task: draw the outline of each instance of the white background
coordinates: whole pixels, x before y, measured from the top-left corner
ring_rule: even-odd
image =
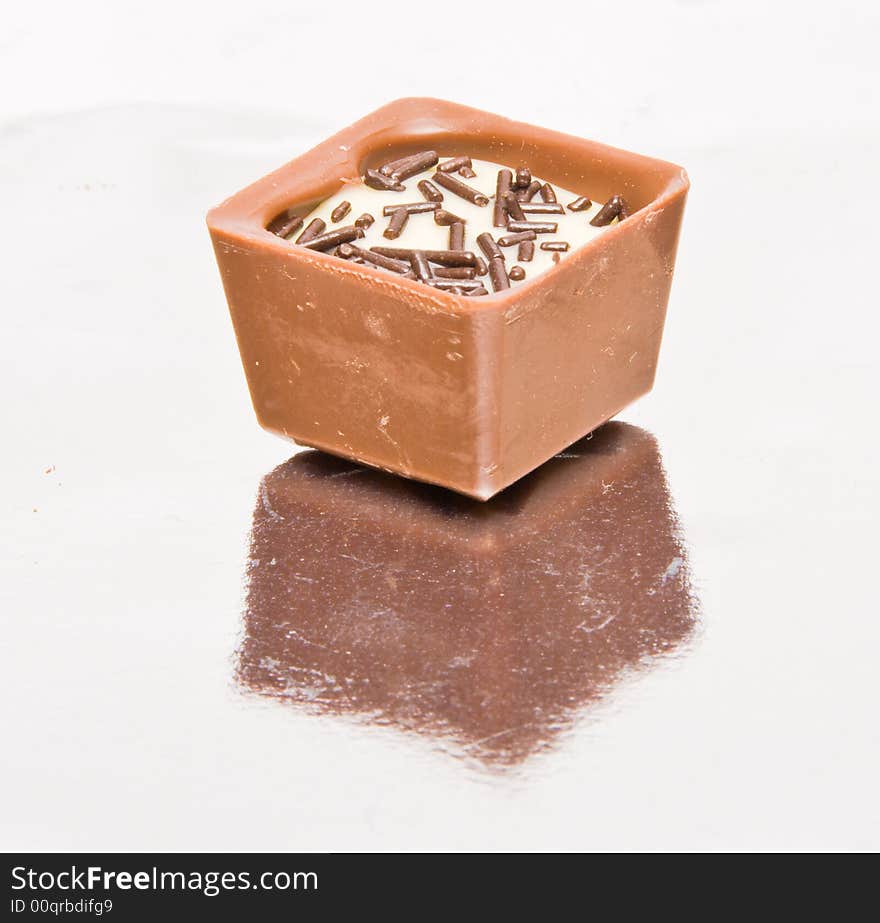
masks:
[[[0,846],[6,849],[867,848],[880,846],[876,567],[878,501],[876,397],[880,23],[875,3],[675,2],[460,4],[458,37],[445,30],[438,3],[368,16],[366,3],[19,3],[0,33],[0,313],[0,433],[0,601],[4,646]],[[658,436],[703,602],[703,627],[691,651],[632,681],[584,719],[559,747],[510,775],[489,779],[419,740],[251,701],[231,684],[248,530],[260,477],[292,451],[255,425],[202,216],[209,206],[382,103],[402,95],[435,95],[675,161],[687,167],[692,183],[656,390],[623,416]]]

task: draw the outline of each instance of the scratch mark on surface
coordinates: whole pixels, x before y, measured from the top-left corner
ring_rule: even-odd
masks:
[[[317,642],[310,639],[293,629],[289,629],[286,633],[287,637],[296,639],[307,645],[316,647],[335,653],[339,653],[339,651]]]
[[[268,489],[266,484],[261,484],[260,493],[261,502],[264,509],[271,519],[275,521],[284,521],[284,517],[275,511],[272,506],[268,496]]]
[[[394,447],[398,455],[399,462],[403,467],[406,474],[411,467],[411,463],[408,454],[392,436],[387,431],[387,427],[390,420],[390,415],[384,414],[378,421],[378,428],[380,432]]]
[[[467,750],[476,747],[505,735],[511,734],[528,727],[532,726],[532,721],[521,725],[514,726],[497,732],[475,741],[471,742],[467,745]]]
[[[683,561],[681,557],[674,557],[671,561],[660,578],[660,583],[664,584],[677,575],[683,564]]]
[[[576,626],[576,630],[580,630],[586,634],[590,634],[602,630],[608,625],[616,619],[617,615],[616,613],[609,616],[598,625],[591,627],[587,627],[586,620]]]

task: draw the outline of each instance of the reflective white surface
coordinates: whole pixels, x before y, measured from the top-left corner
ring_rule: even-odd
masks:
[[[90,109],[59,87],[60,112],[35,99],[32,114],[11,105],[0,135],[1,375],[0,604],[4,645],[0,846],[7,849],[318,849],[877,848],[880,844],[876,568],[878,502],[876,200],[871,184],[880,155],[876,117],[864,108],[877,66],[854,52],[862,71],[824,73],[836,54],[843,61],[877,19],[796,32],[787,58],[839,102],[815,122],[806,99],[792,98],[790,122],[769,119],[757,81],[740,86],[749,104],[732,101],[728,121],[690,112],[646,89],[642,122],[635,108],[578,121],[574,90],[545,105],[469,93],[465,83],[417,87],[682,162],[693,181],[655,391],[623,416],[657,436],[702,612],[695,632],[663,657],[625,675],[605,696],[584,704],[551,746],[500,772],[451,754],[430,736],[299,707],[243,691],[235,677],[236,652],[242,643],[248,541],[261,480],[294,450],[256,428],[203,219],[207,207],[399,91],[376,76],[331,112],[298,98],[236,106],[129,104]],[[673,49],[693,51],[717,88],[723,64],[681,30],[666,37]],[[718,51],[712,4],[677,4],[676,25],[695,16]],[[681,59],[673,55],[661,89],[672,94]],[[13,59],[31,39],[21,30],[11,38]],[[263,37],[255,45],[271,57],[278,49]]]

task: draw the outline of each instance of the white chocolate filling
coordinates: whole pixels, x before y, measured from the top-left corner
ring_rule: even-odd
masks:
[[[449,227],[437,225],[432,212],[410,215],[400,236],[390,240],[382,235],[391,219],[383,215],[383,207],[425,202],[425,198],[417,187],[420,180],[433,180],[436,166],[401,181],[406,188],[403,192],[379,190],[369,187],[361,180],[347,183],[335,194],[313,209],[305,218],[304,225],[289,236],[293,242],[314,218],[322,219],[326,225],[324,233],[353,224],[364,213],[372,214],[374,222],[354,244],[365,249],[376,247],[430,250],[443,250],[449,247]],[[594,201],[589,209],[578,212],[569,211],[567,205],[586,193],[574,192],[551,183],[558,202],[563,208],[563,214],[525,214],[526,220],[534,222],[552,222],[558,225],[555,233],[538,233],[534,242],[534,256],[530,262],[518,261],[518,245],[502,248],[508,273],[515,266],[523,267],[526,282],[549,269],[611,226],[595,227],[589,223],[604,203]],[[486,161],[472,160],[472,167],[477,175],[472,178],[461,177],[458,173],[450,174],[489,198],[489,204],[481,207],[434,183],[444,196],[439,206],[465,220],[464,249],[485,257],[477,242],[478,235],[488,231],[496,241],[512,232],[493,226],[493,217],[498,170],[509,168],[515,177],[516,168]],[[344,200],[351,204],[349,212],[337,222],[331,221],[331,214]],[[564,252],[542,250],[540,244],[565,241],[570,247]],[[480,278],[491,296],[493,288],[487,275]],[[543,202],[540,192],[531,199],[533,203]],[[510,279],[511,288],[523,283]],[[441,157],[440,164],[451,158]]]

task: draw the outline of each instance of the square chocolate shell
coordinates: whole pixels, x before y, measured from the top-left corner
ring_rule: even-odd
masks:
[[[264,428],[302,444],[486,500],[598,426],[652,388],[689,180],[679,166],[439,100],[408,97],[381,108],[237,194],[208,213],[209,226],[256,414]],[[294,245],[266,229],[280,213],[303,214],[350,182],[391,159],[429,148],[444,157],[462,154],[510,165],[528,163],[534,174],[600,202],[620,193],[629,203],[630,215],[569,255],[551,269],[513,288],[480,299],[438,290],[386,271]]]

